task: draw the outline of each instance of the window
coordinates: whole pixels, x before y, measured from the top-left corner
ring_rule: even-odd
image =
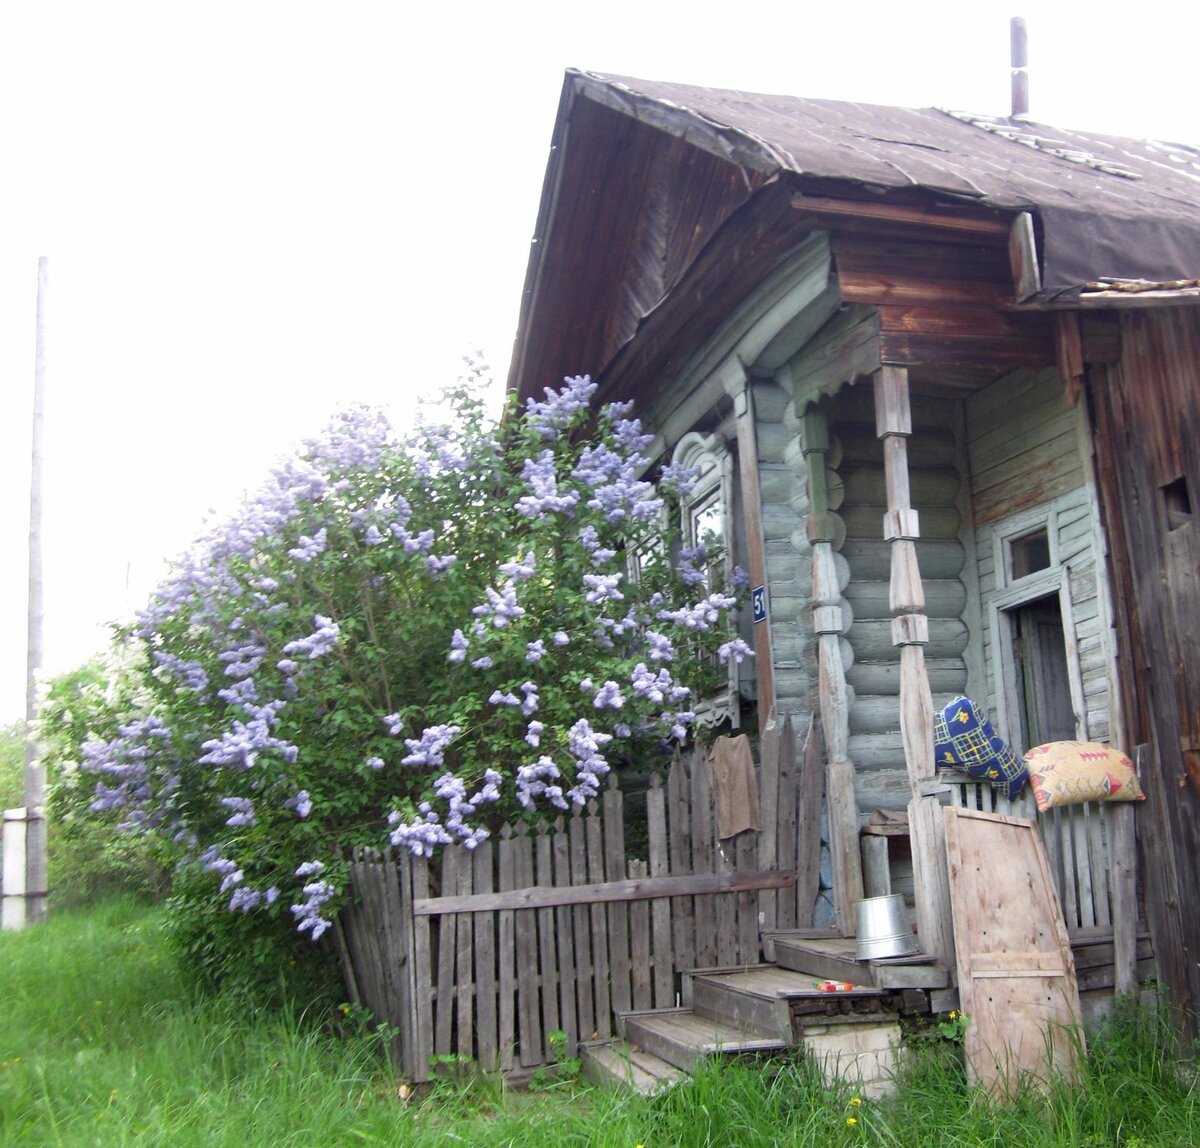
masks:
[[[697,476],[692,489],[682,501],[680,526],[684,547],[694,551],[703,547],[703,555],[694,559],[692,565],[704,578],[703,584],[697,586],[698,596],[723,589],[732,576],[733,534],[731,518],[733,470],[733,456],[720,436],[694,433],[683,436],[672,454],[672,466],[694,469]],[[727,687],[719,695],[697,700],[696,708],[698,724],[717,725],[726,720],[735,728],[739,725],[739,699],[737,665],[731,658],[728,666]]]

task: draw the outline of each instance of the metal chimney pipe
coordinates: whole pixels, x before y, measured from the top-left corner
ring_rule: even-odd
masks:
[[[1027,31],[1026,23],[1024,17],[1012,17],[1010,21],[1011,75],[1011,118],[1029,118],[1029,82],[1028,78]]]

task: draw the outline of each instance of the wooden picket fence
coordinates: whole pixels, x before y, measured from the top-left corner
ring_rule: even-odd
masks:
[[[707,755],[699,746],[687,762],[677,755],[665,781],[653,776],[646,797],[646,856],[632,858],[626,848],[624,798],[614,774],[599,799],[565,817],[505,827],[477,848],[445,847],[437,860],[365,850],[355,854],[351,867],[356,901],[340,916],[336,930],[351,998],[394,1028],[397,1059],[411,1080],[427,1080],[438,1061],[466,1057],[488,1070],[526,1070],[575,1053],[580,1040],[611,1035],[617,1012],[675,1006],[684,969],[743,966],[759,962],[761,932],[808,925],[817,888],[822,761],[810,726],[802,770],[797,770],[792,724],[786,719],[763,734],[758,778],[763,828],[719,841]],[[547,1033],[566,1034],[559,1048],[551,1048]]]

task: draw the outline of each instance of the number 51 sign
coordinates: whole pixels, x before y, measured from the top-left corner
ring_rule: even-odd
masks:
[[[752,588],[751,592],[753,616],[753,622],[758,623],[766,620],[767,616],[767,606],[765,585]]]

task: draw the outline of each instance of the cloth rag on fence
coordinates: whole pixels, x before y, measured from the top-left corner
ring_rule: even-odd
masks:
[[[761,830],[759,797],[752,753],[747,734],[716,738],[709,755],[709,767],[716,804],[719,839],[732,837],[748,829]]]

